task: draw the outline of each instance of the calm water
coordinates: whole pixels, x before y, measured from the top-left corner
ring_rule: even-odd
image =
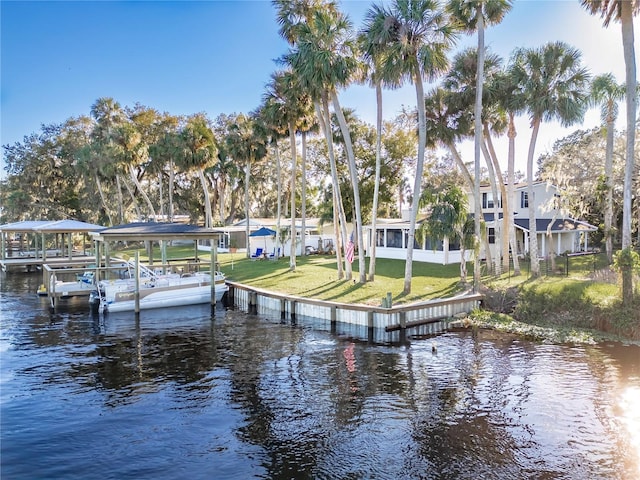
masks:
[[[50,313],[44,300],[35,295],[41,276],[16,273],[0,276],[0,349],[1,479],[454,479],[557,479],[640,479],[640,346],[575,347],[538,344],[490,332],[454,332],[427,339],[409,339],[401,344],[376,344],[300,324],[220,310],[212,316],[208,306],[141,313],[139,323],[131,314],[92,316],[82,304]]]

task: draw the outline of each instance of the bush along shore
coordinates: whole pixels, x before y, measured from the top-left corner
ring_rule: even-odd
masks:
[[[489,328],[522,336],[528,339],[552,343],[565,343],[590,344],[609,341],[640,344],[640,303],[636,303],[633,308],[623,308],[620,299],[620,287],[615,284],[588,279],[548,277],[536,280],[527,280],[515,286],[491,285],[484,287],[482,292],[485,296],[483,308],[475,311],[466,318],[458,321],[455,325],[471,328]]]

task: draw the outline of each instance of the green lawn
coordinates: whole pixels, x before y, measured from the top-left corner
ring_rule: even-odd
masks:
[[[440,265],[414,262],[413,269],[412,290],[409,295],[403,295],[405,261],[401,260],[377,259],[375,281],[364,284],[358,283],[358,260],[352,266],[356,281],[338,280],[336,261],[334,256],[313,255],[297,258],[296,270],[292,272],[289,268],[289,258],[285,257],[275,261],[247,259],[244,253],[218,254],[218,261],[221,269],[228,279],[268,290],[300,296],[349,303],[380,305],[387,292],[391,292],[394,304],[415,302],[435,298],[449,297],[464,290],[459,285],[459,265]],[[169,259],[179,258],[184,259],[194,257],[193,247],[168,247],[167,255]],[[154,252],[154,263],[160,262],[160,251],[156,248]],[[209,260],[211,255],[207,252],[199,252],[199,258]],[[133,257],[136,251],[130,249],[118,252]],[[140,261],[147,261],[146,251],[140,250]]]

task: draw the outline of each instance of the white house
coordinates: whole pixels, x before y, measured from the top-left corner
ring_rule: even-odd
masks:
[[[597,231],[597,227],[585,222],[574,219],[565,214],[561,205],[561,197],[556,186],[543,182],[534,182],[533,187],[533,203],[536,221],[535,232],[537,236],[538,248],[538,256],[544,258],[552,252],[558,254],[571,253],[589,250],[588,236],[589,232]],[[531,231],[529,224],[529,203],[527,183],[517,184],[512,198],[513,218],[516,234],[516,250],[519,256],[529,253],[529,238]],[[481,186],[482,211],[487,230],[489,243],[492,255],[497,255],[501,246],[495,245],[495,232],[496,226],[493,196],[489,186]],[[469,210],[473,213],[475,206],[473,195],[469,195]],[[501,202],[498,205],[498,215],[501,220],[504,213]]]
[[[560,206],[560,197],[556,187],[545,182],[536,182],[533,186],[533,200],[536,213],[536,223],[535,230],[538,240],[538,252],[540,257],[546,257],[552,250],[557,254],[584,251],[589,250],[588,233],[597,230],[597,227],[564,215]],[[408,239],[409,219],[407,214],[404,219],[386,220],[382,219],[378,221],[375,234],[376,242],[376,257],[383,258],[405,259]],[[424,244],[414,243],[414,260],[433,263],[449,264],[460,262],[461,252],[458,244],[452,244],[446,239],[426,239]],[[526,184],[517,184],[512,201],[514,214],[513,219],[516,230],[516,247],[518,255],[523,255],[529,252],[529,237],[530,233],[528,211],[529,201]],[[500,246],[495,244],[496,232],[494,201],[490,186],[481,186],[482,211],[487,231],[488,242],[492,255],[499,254]],[[365,245],[369,245],[369,238],[373,233],[370,225],[365,230]],[[469,192],[469,211],[474,213],[474,196]],[[501,201],[497,208],[498,218],[504,218]],[[465,255],[468,261],[472,258],[473,252],[466,250]],[[484,246],[480,255],[485,258]]]

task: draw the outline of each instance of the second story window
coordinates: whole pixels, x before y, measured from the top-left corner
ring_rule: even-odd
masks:
[[[521,194],[521,208],[528,208],[529,204],[528,196],[528,192],[524,191],[522,191]]]
[[[482,194],[482,208],[484,209],[493,208],[494,206],[494,202],[493,197],[491,193],[486,193],[486,192]]]

